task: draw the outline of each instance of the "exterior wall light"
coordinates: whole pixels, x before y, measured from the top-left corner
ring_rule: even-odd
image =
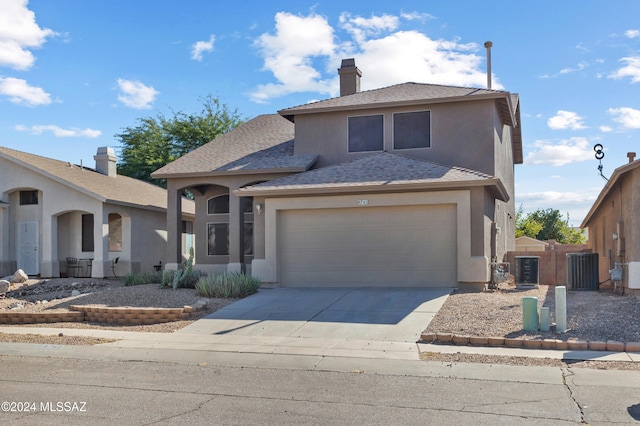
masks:
[[[262,212],[263,207],[262,204],[257,203],[259,204],[257,204],[256,203],[255,208],[259,216]]]

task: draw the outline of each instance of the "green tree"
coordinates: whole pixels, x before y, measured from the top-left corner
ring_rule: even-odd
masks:
[[[183,112],[173,112],[172,118],[166,118],[163,114],[159,114],[155,117],[140,118],[137,125],[123,129],[122,133],[116,135],[120,142],[120,160],[117,167],[119,174],[142,180],[166,187],[166,180],[151,179],[151,173],[165,165],[220,136],[236,127],[244,121],[236,110],[231,110],[217,99],[209,95],[202,100],[203,109],[197,114],[187,114]]]
[[[582,230],[575,229],[569,226],[569,214],[565,220],[559,210],[550,208],[545,210],[539,209],[530,213],[525,217],[523,217],[521,206],[516,216],[516,237],[519,231],[523,232],[522,235],[526,235],[543,241],[553,239],[562,244],[580,244],[585,242],[585,237]],[[541,228],[532,235],[539,225]],[[531,233],[526,233],[527,229]]]
[[[542,229],[543,225],[535,220],[529,215],[524,215],[522,206],[521,205],[516,213],[516,238],[523,236],[527,236],[532,238],[536,238],[539,233]]]

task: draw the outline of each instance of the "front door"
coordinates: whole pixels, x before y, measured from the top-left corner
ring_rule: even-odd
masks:
[[[18,230],[18,254],[17,263],[18,269],[22,269],[27,275],[35,275],[39,274],[39,257],[38,222],[20,222]]]

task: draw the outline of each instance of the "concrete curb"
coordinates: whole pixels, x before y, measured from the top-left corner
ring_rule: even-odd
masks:
[[[562,350],[583,351],[588,350],[593,351],[626,352],[640,353],[640,342],[621,342],[609,340],[605,342],[599,341],[570,340],[566,341],[555,339],[531,339],[495,337],[486,337],[462,335],[458,335],[451,333],[422,333],[418,343],[434,343],[448,345],[487,347],[501,347],[514,348],[537,349]]]

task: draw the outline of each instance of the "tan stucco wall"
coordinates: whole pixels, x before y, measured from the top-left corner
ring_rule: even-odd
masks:
[[[384,114],[384,150],[390,152],[395,152],[448,165],[458,165],[494,175],[494,160],[492,143],[494,143],[494,116],[497,112],[493,100],[482,101],[447,103],[418,106],[360,110],[348,112],[337,112],[308,115],[296,115],[295,120],[295,154],[319,154],[319,159],[316,167],[320,167],[362,157],[368,153],[348,153],[348,116]],[[431,148],[393,150],[393,113],[431,110]]]

